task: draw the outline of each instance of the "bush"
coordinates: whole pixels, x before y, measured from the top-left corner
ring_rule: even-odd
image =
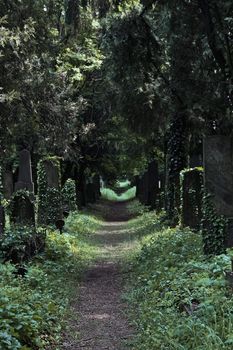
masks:
[[[0,264],[0,349],[5,350],[41,350],[57,347],[58,342],[61,335],[61,325],[64,314],[67,307],[70,295],[77,286],[77,279],[84,267],[94,255],[85,237],[99,227],[99,221],[86,215],[81,215],[74,213],[69,216],[66,227],[66,232],[61,235],[57,232],[50,230],[47,232],[45,252],[36,257],[30,262],[25,265],[26,273],[24,278],[18,275],[18,269],[9,263],[4,264]],[[33,233],[27,228],[18,228],[14,233],[10,232],[5,236],[1,246],[8,251],[11,246],[18,248],[20,252],[24,250],[25,244]]]
[[[61,219],[62,213],[62,208],[61,183],[61,175],[60,162],[58,157],[48,157],[41,160],[38,164],[38,223],[41,225],[55,225],[55,222],[59,219]],[[48,165],[54,169],[54,173],[58,176],[58,188],[52,187],[48,184],[48,182],[46,171],[46,166]]]
[[[2,257],[5,261],[10,261],[16,264],[21,262],[27,261],[39,252],[43,251],[45,244],[45,235],[46,235],[44,230],[37,230],[33,227],[25,226],[13,226],[13,227],[5,231],[0,241],[0,249]]]
[[[65,184],[62,190],[63,203],[63,207],[64,209],[69,211],[73,211],[77,210],[76,201],[76,196],[75,181],[71,179],[68,179]]]
[[[172,349],[199,350],[231,350],[233,342],[232,331],[233,315],[232,317],[233,302],[231,292],[226,284],[224,271],[230,268],[231,257],[224,254],[208,259],[202,254],[202,236],[187,229],[178,229],[162,228],[155,224],[153,230],[151,224],[141,222],[141,226],[136,231],[145,235],[146,225],[149,230],[149,236],[145,238],[141,250],[134,263],[130,292],[128,296],[130,303],[138,311],[132,314],[138,330],[138,337],[133,349],[148,350]],[[152,220],[153,214],[147,214]]]
[[[0,283],[1,292],[0,299],[1,308],[0,309],[0,348],[5,350],[30,349],[43,349],[45,344],[50,340],[50,336],[57,330],[56,322],[59,318],[63,310],[62,301],[58,301],[55,290],[51,291],[49,287],[49,280],[47,274],[41,270],[39,275],[36,267],[30,267],[26,278],[24,279],[15,277],[15,269],[9,264],[5,265],[0,265],[1,276]]]

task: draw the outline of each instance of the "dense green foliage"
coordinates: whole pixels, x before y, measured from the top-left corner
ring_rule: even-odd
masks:
[[[61,322],[67,307],[70,295],[77,282],[77,277],[93,255],[93,250],[88,243],[88,235],[94,232],[99,227],[99,221],[96,219],[87,215],[79,214],[75,214],[67,219],[65,232],[62,236],[57,232],[51,230],[47,231],[46,246],[44,253],[38,256],[33,261],[23,266],[26,270],[26,274],[23,279],[16,267],[10,264],[0,264],[1,275],[0,280],[1,293],[0,300],[1,305],[0,314],[0,348],[6,350],[18,349],[22,350],[37,349],[45,349],[46,346],[57,343],[61,334]],[[23,244],[22,233],[24,238],[28,234],[21,228],[20,245],[17,239],[19,235],[8,235],[2,244],[4,248],[13,242],[16,248],[20,250]]]
[[[202,239],[200,235],[187,229],[171,229],[161,224],[160,219],[152,213],[148,213],[130,223],[136,234],[144,236],[143,243],[139,252],[133,264],[133,270],[131,286],[131,291],[128,296],[128,300],[134,308],[133,317],[138,330],[138,335],[134,349],[151,349],[155,350],[166,349],[209,349],[232,349],[232,302],[231,291],[225,279],[225,270],[230,270],[231,264],[231,252],[227,255],[223,254],[211,259],[206,259],[202,252]]]
[[[48,227],[44,252],[28,264],[26,278],[14,277],[18,267],[1,264],[2,307],[0,311],[0,349],[41,349],[59,333],[58,321],[66,304],[70,273],[82,267],[82,254],[86,248],[83,236],[96,228],[98,222],[74,211],[86,205],[89,190],[89,202],[93,201],[94,176],[102,177],[109,187],[102,189],[102,196],[107,199],[121,201],[139,197],[139,186],[141,191],[141,202],[162,213],[160,219],[135,200],[128,205],[128,211],[142,215],[130,227],[139,236],[150,235],[135,262],[134,289],[130,297],[133,304],[139,306],[139,313],[135,316],[139,331],[138,349],[195,349],[230,349],[233,342],[231,334],[232,319],[231,314],[232,303],[224,280],[223,271],[229,264],[229,257],[224,254],[227,219],[216,214],[211,200],[213,193],[205,195],[203,205],[202,238],[188,229],[168,228],[167,221],[173,227],[179,223],[182,202],[180,195],[180,173],[186,168],[202,165],[202,134],[233,136],[233,45],[233,2],[228,0],[157,0],[125,0],[121,1],[97,0],[10,0],[0,0],[0,184],[1,200],[7,181],[11,192],[18,177],[19,169],[18,153],[23,149],[30,150],[32,158],[32,173],[36,191],[36,224]],[[29,251],[32,244],[36,253],[41,252],[36,243],[40,230],[10,226],[3,235],[0,246],[3,259],[21,263],[31,257]],[[64,235],[60,235],[50,227],[59,219],[63,219],[63,211],[66,207],[71,213]],[[51,185],[47,178],[44,160],[53,164],[57,172],[57,186]],[[119,178],[128,178],[132,186],[125,192],[114,186]],[[154,162],[156,170],[153,175],[156,186],[150,186],[149,165]],[[20,196],[27,196],[24,192],[13,194],[12,201]],[[9,169],[11,179],[3,179]],[[68,285],[63,292],[60,285]]]
[[[62,207],[61,184],[61,179],[60,160],[56,157],[48,157],[41,160],[38,165],[38,223],[41,225],[55,225],[56,220],[62,219]],[[46,172],[46,165],[49,165],[49,168],[55,168],[50,177],[55,177],[56,188],[54,183],[52,185],[48,183],[48,175]]]
[[[66,210],[70,211],[74,211],[77,209],[76,206],[76,196],[75,185],[75,181],[71,179],[68,179],[62,189],[62,200],[63,208]]]

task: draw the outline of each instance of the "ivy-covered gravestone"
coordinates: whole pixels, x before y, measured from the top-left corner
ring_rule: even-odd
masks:
[[[148,199],[149,189],[148,184],[149,178],[148,171],[146,171],[143,175],[139,176],[138,193],[138,198],[141,204],[142,203],[144,205],[148,205]]]
[[[62,189],[63,205],[63,211],[68,212],[77,210],[76,201],[76,196],[75,181],[71,179],[68,179]]]
[[[19,155],[19,171],[18,180],[15,185],[15,191],[11,199],[10,208],[10,215],[11,223],[19,225],[24,225],[35,226],[35,219],[34,196],[34,185],[32,179],[31,158],[29,150],[22,150]]]
[[[193,229],[199,230],[200,228],[202,216],[202,212],[203,182],[203,172],[202,168],[192,168],[194,169],[189,169],[182,171],[180,176],[181,178],[181,222],[182,226],[188,226]]]
[[[203,204],[203,228],[204,250],[206,254],[219,254],[223,253],[226,247],[233,247],[233,231],[232,227],[233,217],[233,141],[231,137],[220,135],[214,135],[204,137],[204,182],[205,192]]]
[[[42,225],[55,225],[56,221],[62,219],[62,205],[61,184],[61,180],[60,161],[58,157],[49,157],[40,161],[38,165],[38,223]]]

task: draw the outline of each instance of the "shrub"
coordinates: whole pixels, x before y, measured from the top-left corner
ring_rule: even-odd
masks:
[[[233,307],[233,301],[229,290],[226,285],[224,271],[230,268],[230,257],[224,254],[208,259],[202,254],[202,239],[201,235],[193,232],[189,229],[175,229],[155,227],[152,231],[149,225],[149,236],[145,239],[140,252],[135,260],[131,283],[131,290],[128,296],[130,302],[137,310],[133,315],[138,331],[138,337],[134,349],[146,350],[151,349],[219,350],[217,349],[231,350],[233,341],[231,330],[233,320],[231,311]],[[138,232],[146,233],[145,226],[149,224],[141,222]]]
[[[71,179],[68,179],[65,184],[62,190],[63,203],[63,207],[64,209],[69,211],[73,211],[77,210],[76,201],[76,196],[75,181]]]
[[[48,157],[41,160],[38,165],[38,223],[41,225],[54,225],[57,219],[61,219],[62,211],[61,183],[61,176],[60,161],[58,157]],[[53,169],[54,167],[54,172],[58,178],[58,188],[52,187],[48,182],[46,171],[46,164],[49,164]]]
[[[45,231],[41,230],[37,230],[33,227],[25,226],[13,226],[13,227],[5,231],[0,241],[0,249],[2,257],[5,261],[11,261],[16,264],[17,263],[21,263],[28,260],[35,255],[40,252],[44,249],[45,241]]]

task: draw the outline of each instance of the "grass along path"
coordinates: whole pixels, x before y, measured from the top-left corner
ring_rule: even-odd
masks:
[[[133,334],[133,330],[126,317],[127,307],[122,300],[123,278],[123,273],[121,268],[121,264],[128,255],[135,250],[136,245],[136,241],[131,239],[126,221],[118,221],[127,219],[126,210],[126,203],[110,203],[107,205],[101,203],[93,208],[105,214],[108,221],[103,223],[101,228],[96,234],[91,237],[92,243],[96,250],[96,260],[88,269],[84,275],[80,286],[72,304],[73,317],[69,322],[69,330],[63,342],[62,350],[76,350],[80,349],[95,350],[109,349],[110,350],[124,350],[126,342],[131,340]]]

